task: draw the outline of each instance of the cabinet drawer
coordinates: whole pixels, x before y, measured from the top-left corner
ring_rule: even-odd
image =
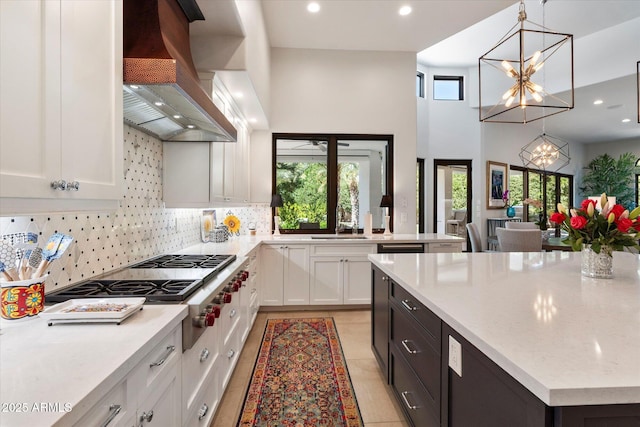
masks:
[[[427,247],[427,252],[432,253],[454,253],[461,252],[462,248],[461,243],[429,243]]]
[[[318,244],[311,246],[311,256],[330,256],[353,255],[357,254],[366,255],[376,252],[375,245],[371,244],[365,245],[355,245],[351,244],[333,245]]]
[[[390,336],[391,346],[395,347],[396,355],[402,355],[428,392],[424,399],[431,403],[433,412],[439,417],[441,381],[440,356],[440,347],[434,347],[435,343],[433,337],[424,332],[409,315],[405,314],[405,310],[392,303],[390,308],[391,324],[391,332]]]
[[[221,387],[220,392],[223,393],[227,386],[234,368],[239,358],[242,347],[240,331],[236,329],[229,339],[227,343],[223,348],[220,357],[219,371],[221,380]]]
[[[204,382],[220,355],[219,336],[220,327],[217,321],[213,327],[208,327],[206,331],[198,340],[194,346],[183,353],[182,358],[182,395],[184,415],[193,407],[195,401],[197,405],[196,397],[208,385]]]
[[[155,387],[158,380],[164,378],[165,374],[176,362],[180,360],[182,344],[181,335],[181,324],[165,337],[165,339],[146,355],[142,361],[134,368],[130,376],[141,395],[143,395],[145,389],[149,390]]]
[[[190,409],[185,415],[185,420],[182,426],[189,427],[206,427],[210,425],[221,398],[222,391],[219,388],[219,363],[216,363],[205,385],[195,398],[194,403]]]
[[[407,313],[414,317],[432,338],[434,348],[440,348],[441,336],[441,320],[432,312],[400,286],[396,283],[391,281],[391,300],[393,301]]]
[[[391,346],[390,359],[390,382],[396,395],[400,405],[413,426],[418,427],[436,427],[440,426],[440,422],[439,417],[434,410],[433,404],[428,397],[429,395],[427,391],[416,377],[411,369],[393,346]]]
[[[220,331],[222,338],[222,345],[225,346],[228,344],[236,330],[242,315],[240,305],[240,297],[239,293],[233,293],[232,300],[230,304],[225,304],[222,308],[220,318],[218,319],[220,327]],[[246,288],[241,291],[246,293]]]
[[[125,379],[114,387],[77,422],[73,427],[79,427],[102,426],[106,425],[111,426],[121,425],[125,420],[130,418],[131,415],[135,415],[135,408],[130,409],[128,407],[130,399],[127,398],[127,381]]]

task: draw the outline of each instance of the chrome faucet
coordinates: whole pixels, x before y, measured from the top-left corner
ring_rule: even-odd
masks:
[[[340,209],[339,205],[336,209],[336,224],[335,233],[338,234],[343,231],[344,231],[344,227],[341,223],[340,220],[341,220]]]

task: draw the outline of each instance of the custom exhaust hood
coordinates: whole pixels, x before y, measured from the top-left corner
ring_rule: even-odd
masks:
[[[192,60],[189,37],[189,22],[204,18],[195,0],[124,0],[123,80],[124,122],[163,141],[207,141],[236,142],[238,132],[217,107],[203,88]]]

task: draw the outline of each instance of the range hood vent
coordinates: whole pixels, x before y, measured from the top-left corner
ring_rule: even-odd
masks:
[[[216,106],[202,86],[192,60],[189,37],[189,21],[203,18],[195,0],[124,0],[124,67],[123,71],[124,122],[164,141],[205,141],[234,142],[238,139],[236,129]]]

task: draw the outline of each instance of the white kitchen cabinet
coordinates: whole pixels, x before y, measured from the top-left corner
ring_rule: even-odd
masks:
[[[116,425],[129,426],[134,425],[133,420],[135,416],[135,407],[131,406],[132,402],[127,399],[127,380],[125,379],[117,384],[94,405],[89,410],[78,422],[73,425],[75,427],[87,427],[111,425]]]
[[[163,199],[168,207],[185,207],[203,208],[227,205],[231,203],[249,203],[249,181],[248,134],[246,128],[238,126],[238,141],[234,143],[208,142],[163,142]]]
[[[122,197],[123,160],[122,81],[122,1],[45,0],[37,1],[3,0],[0,4],[0,92],[3,113],[0,117],[0,198],[3,212],[46,210],[50,211],[103,206],[117,207],[116,201]],[[63,180],[74,185],[65,190],[55,190],[50,183]]]
[[[310,303],[318,305],[355,304],[369,304],[371,300],[370,279],[370,263],[367,257],[368,253],[375,253],[375,245],[314,245],[312,249],[311,264]]]
[[[291,305],[309,305],[309,245],[286,244],[282,245],[275,245],[267,244],[261,247],[261,283],[261,304],[266,306]]]
[[[181,412],[180,403],[181,399],[180,368],[180,364],[174,363],[173,368],[167,370],[162,379],[152,390],[148,397],[138,405],[137,418],[139,427],[149,426],[172,427],[180,425],[181,421]]]

